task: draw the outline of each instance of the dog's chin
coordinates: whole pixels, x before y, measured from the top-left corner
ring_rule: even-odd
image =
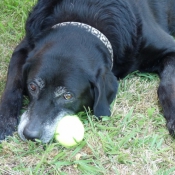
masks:
[[[61,112],[59,112],[59,113],[55,118],[53,121],[47,121],[43,124],[42,125],[42,129],[41,133],[42,133],[40,138],[36,138],[39,140],[43,143],[47,143],[53,139],[54,138],[54,134],[58,123],[60,119],[64,117],[66,115],[71,113],[63,111]],[[27,140],[24,135],[23,132],[25,127],[29,122],[29,113],[27,110],[26,113],[25,111],[21,117],[20,122],[18,126],[18,134],[23,141],[26,141]]]

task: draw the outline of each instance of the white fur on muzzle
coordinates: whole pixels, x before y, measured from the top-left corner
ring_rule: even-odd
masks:
[[[48,121],[50,122],[46,121],[46,122],[42,124],[41,128],[42,128],[41,134],[41,138],[38,139],[40,140],[44,143],[48,143],[53,137],[56,129],[56,127],[58,123],[61,118],[68,114],[67,112],[63,111],[61,111],[55,118],[53,121]],[[21,117],[20,122],[18,126],[18,133],[21,139],[25,141],[27,140],[24,135],[23,133],[24,129],[30,121],[29,119],[30,115],[29,117],[29,112],[27,111],[23,113]]]

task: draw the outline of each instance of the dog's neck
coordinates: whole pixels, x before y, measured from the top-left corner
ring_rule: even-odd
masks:
[[[107,48],[111,56],[111,63],[112,61],[111,70],[113,66],[113,51],[112,46],[110,42],[106,36],[98,30],[95,28],[89,25],[83,23],[77,22],[61,22],[63,23],[59,23],[53,26],[52,28],[56,28],[62,26],[71,25],[75,26],[85,29],[87,29],[85,30],[95,36],[102,41],[102,42]]]

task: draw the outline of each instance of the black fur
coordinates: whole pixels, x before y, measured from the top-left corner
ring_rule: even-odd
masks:
[[[118,83],[116,78],[122,78],[135,70],[158,73],[161,79],[160,85],[158,91],[159,98],[162,105],[170,134],[174,135],[175,125],[175,70],[175,42],[172,36],[175,35],[175,0],[144,0],[140,1],[136,0],[45,0],[39,0],[29,15],[26,24],[26,35],[24,39],[17,47],[14,52],[9,66],[7,82],[2,98],[0,108],[0,140],[4,139],[6,135],[11,135],[17,125],[17,121],[19,113],[21,107],[22,97],[26,92],[30,97],[30,101],[28,119],[29,120],[22,133],[28,139],[43,138],[44,123],[51,123],[62,110],[68,113],[75,113],[84,109],[84,107],[90,107],[98,118],[103,115],[110,115],[109,105],[116,96]],[[97,29],[106,36],[112,45],[114,53],[114,59],[112,71],[110,70],[111,62],[110,55],[107,49],[101,41],[83,29],[73,26],[67,26],[54,29],[51,27],[58,23],[71,21],[85,23]],[[70,101],[66,101],[63,97],[55,98],[54,94],[56,87],[66,87],[66,93],[70,92],[73,97]],[[44,80],[44,89],[40,88],[37,82],[41,79]],[[36,128],[34,123],[40,123],[40,127]]]

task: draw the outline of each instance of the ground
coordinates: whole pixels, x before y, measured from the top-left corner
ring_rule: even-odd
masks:
[[[120,81],[119,92],[115,100],[111,106],[112,114],[111,118],[104,117],[102,121],[98,121],[89,113],[87,108],[86,113],[80,113],[79,115],[85,126],[85,137],[82,143],[74,148],[68,149],[53,141],[48,144],[42,144],[39,140],[36,142],[24,142],[18,137],[17,133],[7,139],[0,144],[0,174],[5,175],[9,174],[26,175],[40,174],[44,175],[48,174],[53,175],[109,175],[175,175],[175,141],[168,133],[162,111],[158,101],[157,93],[157,89],[159,82],[159,78],[154,74],[146,74],[135,72]],[[34,0],[4,0],[0,2],[0,94],[2,94],[5,84],[8,65],[13,49],[20,41],[24,35],[24,23],[27,17],[27,13],[35,2]],[[27,102],[25,98],[23,112]]]

